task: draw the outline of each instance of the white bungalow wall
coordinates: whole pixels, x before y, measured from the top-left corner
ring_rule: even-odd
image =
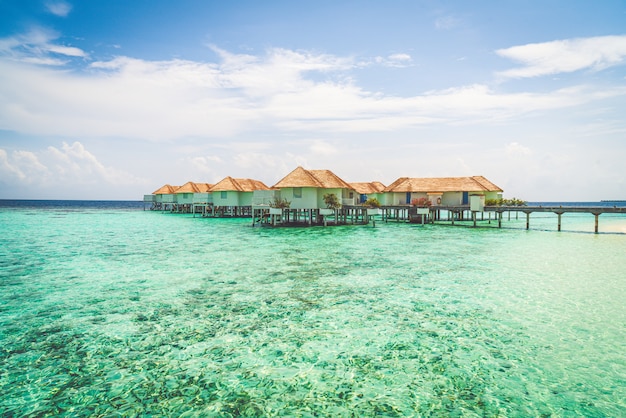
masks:
[[[177,195],[175,194],[163,194],[162,197],[162,203],[177,203]]]
[[[252,198],[252,204],[256,206],[265,205],[269,205],[276,197],[280,197],[280,192],[276,190],[254,190]]]
[[[360,203],[360,194],[357,192],[353,190],[343,189],[341,189],[342,197],[341,199],[342,205],[352,205],[352,206],[361,204]]]
[[[179,204],[191,204],[193,203],[193,199],[194,193],[180,193],[176,194],[176,202]]]
[[[195,205],[196,204],[209,204],[213,202],[213,198],[212,193],[194,193],[193,200]]]
[[[442,205],[453,206],[457,206],[462,205],[463,196],[463,192],[444,192],[441,198],[442,200]]]
[[[240,206],[239,191],[214,191],[213,194],[213,202],[215,206]]]
[[[402,205],[406,205],[407,201],[406,192],[391,192],[387,193],[384,193],[385,205],[393,206]],[[411,199],[417,198],[418,193],[411,193],[411,197],[409,200],[409,204]]]
[[[392,198],[392,193],[380,193],[377,198],[382,206],[389,206],[393,204]]]
[[[290,208],[297,209],[308,209],[317,208],[317,188],[304,188],[282,188],[280,191],[280,197],[290,202]],[[299,190],[302,193],[298,193]]]
[[[253,192],[238,192],[239,194],[239,206],[250,206],[252,205],[253,197]]]

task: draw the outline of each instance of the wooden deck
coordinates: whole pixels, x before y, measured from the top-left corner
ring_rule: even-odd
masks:
[[[445,211],[452,214],[451,220],[453,224],[455,218],[463,220],[464,214],[468,213],[475,226],[477,221],[477,213],[495,213],[498,223],[498,227],[502,227],[502,217],[505,212],[509,213],[514,212],[518,213],[521,212],[526,215],[526,229],[530,229],[530,215],[535,212],[552,213],[557,214],[557,230],[561,232],[561,216],[566,213],[586,213],[594,215],[595,219],[594,231],[598,234],[599,228],[599,216],[602,214],[626,214],[626,207],[611,206],[485,206],[483,212],[471,211],[469,206],[430,206],[431,222],[440,218],[441,211]]]
[[[472,211],[470,205],[454,206],[446,206],[442,205],[419,208],[408,205],[383,206],[374,210],[358,205],[353,206],[345,205],[339,210],[317,209],[273,209],[266,205],[260,205],[233,207],[215,207],[211,205],[198,205],[162,204],[153,206],[152,210],[160,210],[181,213],[199,214],[204,217],[235,217],[252,218],[252,226],[291,226],[342,225],[355,224],[375,226],[377,220],[385,222],[400,222],[426,224],[447,223],[453,225],[457,222],[471,222],[474,227],[478,226],[478,221],[497,221],[497,226],[501,229],[504,214],[508,214],[509,221],[513,212],[517,219],[520,213],[526,214],[526,229],[530,229],[531,213],[553,213],[557,215],[557,230],[561,232],[561,216],[567,213],[588,213],[595,217],[594,232],[599,233],[599,216],[603,214],[626,214],[626,206],[484,206],[481,211],[476,210]]]

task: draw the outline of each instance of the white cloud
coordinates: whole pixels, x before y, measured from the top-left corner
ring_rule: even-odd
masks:
[[[514,78],[532,77],[571,72],[587,69],[600,70],[623,63],[626,56],[626,35],[619,36],[608,36],[560,40],[542,43],[536,43],[523,45],[497,50],[496,53],[501,56],[521,63],[524,67],[504,71],[498,74],[505,77]]]
[[[75,142],[70,145],[64,142],[60,148],[50,146],[45,150],[41,150],[36,152],[24,150],[15,150],[10,155],[4,150],[0,148],[0,170],[4,177],[25,185],[38,185],[44,187],[54,187],[58,186],[69,187],[73,185],[94,184],[104,183],[116,186],[132,184],[144,184],[145,180],[140,179],[121,170],[103,165],[100,161],[79,142]]]
[[[506,153],[509,155],[516,156],[528,156],[532,154],[532,153],[531,149],[520,144],[516,142],[512,142],[507,145],[506,149]]]
[[[17,165],[11,162],[7,153],[5,149],[0,149],[0,173],[2,173],[1,177],[3,182],[11,182],[16,179],[19,180],[24,180],[26,177],[24,173],[20,169]]]
[[[3,57],[13,60],[32,64],[58,66],[61,66],[68,63],[68,59],[75,58],[86,58],[89,56],[80,48],[54,43],[59,38],[59,34],[54,31],[38,27],[34,27],[28,33],[0,39],[0,59]]]
[[[53,14],[60,17],[66,17],[71,11],[72,7],[69,3],[62,1],[48,1],[45,5],[48,11]]]
[[[233,69],[230,64],[218,65],[178,60],[155,62],[121,57],[111,61],[94,63],[92,74],[79,76],[70,73],[0,61],[0,69],[5,81],[0,83],[0,128],[26,133],[81,137],[94,136],[120,136],[159,140],[190,136],[207,137],[229,137],[244,132],[261,129],[278,129],[284,131],[310,129],[358,132],[365,130],[383,131],[427,124],[449,123],[464,120],[468,123],[489,119],[517,116],[526,112],[567,107],[604,97],[626,93],[618,88],[605,91],[588,88],[574,88],[539,94],[524,93],[504,94],[493,91],[484,85],[474,85],[429,92],[411,97],[392,97],[366,91],[349,81],[311,81],[299,68],[315,68],[318,59],[310,66],[303,65],[301,55],[289,70],[283,61],[287,59],[284,54],[277,65],[275,55],[250,67]]]
[[[338,149],[326,141],[320,140],[316,140],[311,144],[309,148],[311,153],[326,156],[336,154],[338,153]]]
[[[0,129],[36,135],[53,135],[76,138],[101,137],[124,137],[160,141],[186,137],[228,138],[251,132],[300,132],[313,129],[317,132],[379,132],[452,123],[470,124],[516,117],[535,111],[565,108],[608,97],[626,94],[625,89],[615,88],[604,90],[593,87],[576,87],[543,93],[501,93],[481,84],[461,86],[404,97],[390,96],[365,90],[350,79],[348,71],[356,67],[352,58],[275,48],[260,56],[236,54],[213,47],[220,57],[217,63],[182,60],[150,61],[121,56],[108,61],[92,62],[87,72],[79,73],[27,64],[23,60],[55,61],[53,50],[68,58],[81,56],[82,50],[53,44],[54,36],[44,31],[33,31],[27,37],[31,45],[40,45],[20,55],[22,62],[0,59]],[[19,49],[20,38],[8,38],[0,41],[0,49],[6,56]],[[380,62],[411,63],[411,56],[398,52]]]
[[[183,159],[183,165],[190,167],[192,172],[196,172],[205,175],[212,174],[216,171],[214,167],[223,165],[223,160],[218,156],[197,156],[193,157],[187,157]]]
[[[280,165],[280,157],[269,153],[251,152],[244,153],[238,153],[232,158],[237,167],[245,169],[246,171],[254,169],[259,169],[274,168]]]
[[[442,16],[444,17],[440,17],[435,20],[435,28],[439,29],[440,30],[449,30],[454,28],[458,26],[461,22],[461,20],[455,17],[451,16]]]
[[[387,56],[388,57],[383,57],[379,56],[374,58],[374,63],[382,65],[386,67],[399,68],[403,68],[408,67],[412,65],[412,59],[409,54],[401,53],[392,54]]]

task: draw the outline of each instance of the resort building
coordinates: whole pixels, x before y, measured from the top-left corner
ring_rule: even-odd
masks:
[[[187,213],[191,212],[192,207],[194,202],[194,194],[200,193],[200,183],[196,183],[189,181],[175,190],[176,200],[176,206],[178,211]],[[203,184],[203,189],[206,189],[206,184]]]
[[[357,200],[357,204],[361,204],[365,203],[369,199],[377,199],[380,204],[385,204],[384,199],[385,195],[382,191],[386,188],[384,184],[376,181],[377,182],[354,182],[348,183],[352,188],[358,195]]]
[[[209,191],[212,195],[213,211],[213,216],[251,216],[251,208],[255,191],[266,191],[271,189],[262,182],[254,179],[239,178],[239,179],[228,176],[211,187]]]
[[[174,206],[176,200],[176,196],[175,192],[178,186],[173,186],[166,184],[149,195],[144,195],[144,202],[152,202],[152,209],[159,210],[166,210],[168,205],[170,210],[172,210]]]
[[[401,177],[384,189],[386,205],[410,205],[415,202],[426,199],[434,206],[461,206],[470,204],[470,195],[481,196],[485,199],[496,199],[500,197],[503,190],[482,176],[474,176],[470,177],[421,178]]]
[[[453,223],[455,219],[463,220],[465,211],[474,215],[484,211],[486,199],[499,199],[503,190],[482,176],[433,178],[418,178],[402,177],[386,187],[380,182],[360,182],[348,183],[329,170],[308,170],[299,166],[270,188],[260,181],[251,179],[226,177],[215,184],[188,182],[179,187],[165,185],[150,195],[144,196],[144,202],[152,202],[152,209],[189,213],[200,213],[204,216],[221,217],[252,217],[253,224],[313,225],[369,223],[371,216],[380,216],[385,222],[392,220],[424,223],[440,219],[443,211]],[[380,208],[365,207],[364,202],[374,198],[378,200]]]
[[[327,224],[330,218],[334,224],[346,222],[346,207],[358,204],[358,195],[349,184],[329,170],[307,170],[299,166],[273,186],[270,191],[256,194],[254,199],[255,203],[252,210],[253,216],[253,225],[257,223],[274,225],[279,224]],[[340,211],[341,207],[345,208]]]
[[[201,213],[206,216],[208,210],[212,205],[212,194],[210,190],[213,185],[208,183],[196,183],[198,191],[193,193],[193,213]]]
[[[329,170],[307,170],[299,166],[294,170],[274,185],[272,188],[279,189],[281,198],[291,202],[290,208],[295,209],[319,209],[327,207],[324,201],[324,195],[329,194],[334,194],[339,202],[344,205],[351,205],[355,204],[355,193],[351,186],[346,182]]]

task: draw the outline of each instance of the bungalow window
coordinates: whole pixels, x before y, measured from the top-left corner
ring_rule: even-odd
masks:
[[[296,198],[302,198],[302,188],[300,187],[296,187],[294,188],[293,189],[293,197]]]
[[[221,191],[221,199],[227,199],[227,191]]]

